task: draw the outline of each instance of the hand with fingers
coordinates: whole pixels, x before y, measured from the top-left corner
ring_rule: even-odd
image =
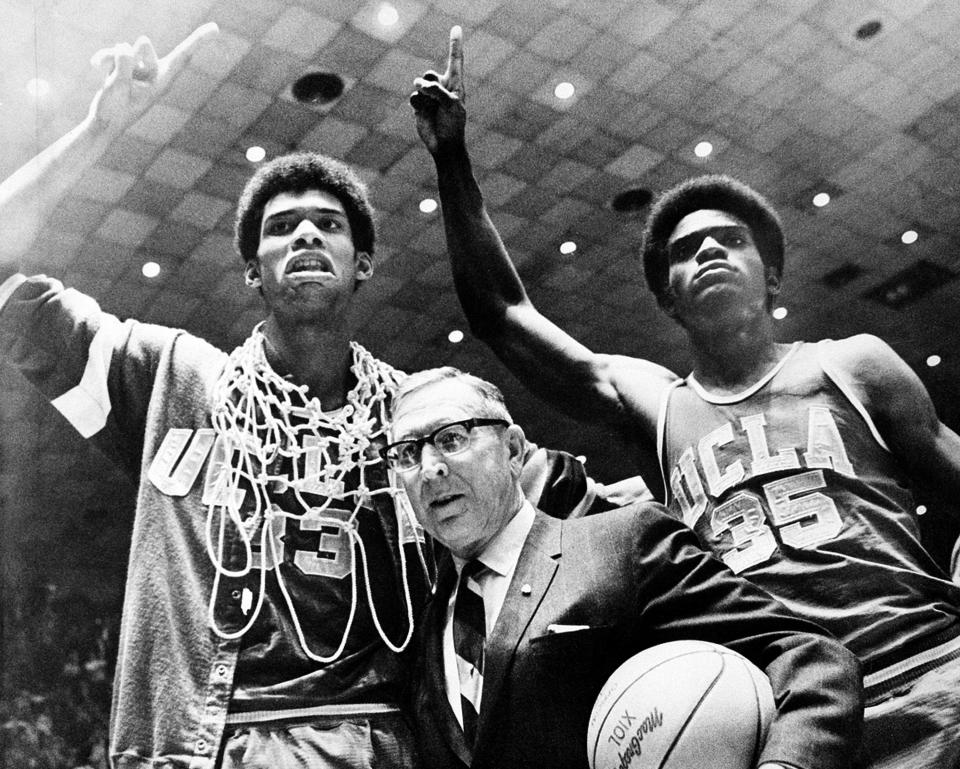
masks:
[[[163,58],[158,58],[152,42],[142,35],[133,45],[123,43],[95,52],[90,63],[103,71],[106,79],[90,105],[89,116],[100,127],[118,132],[138,118],[165,92],[176,77],[185,67],[198,48],[219,32],[218,27],[213,21],[200,26]]]
[[[410,103],[414,110],[418,135],[434,157],[450,149],[457,149],[463,146],[466,120],[463,74],[463,59],[462,30],[458,25],[450,30],[448,60],[445,72],[441,75],[431,70],[414,80],[414,91],[410,97]]]

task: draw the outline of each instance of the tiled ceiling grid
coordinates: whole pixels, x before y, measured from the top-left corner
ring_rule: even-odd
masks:
[[[918,370],[951,417],[960,356],[957,284],[949,282],[902,309],[886,308],[863,294],[920,260],[954,271],[958,266],[960,7],[954,0],[691,1],[571,0],[397,0],[398,23],[386,28],[376,20],[381,2],[284,0],[61,0],[0,0],[6,40],[0,54],[0,173],[6,175],[81,119],[99,82],[88,58],[98,48],[147,33],[162,55],[198,24],[213,19],[222,29],[156,106],[135,124],[67,196],[25,265],[93,294],[113,313],[186,328],[230,350],[263,314],[256,294],[245,288],[230,239],[234,203],[252,168],[243,153],[255,143],[274,155],[292,147],[323,150],[359,167],[380,211],[376,274],[357,297],[367,318],[361,341],[398,366],[409,369],[450,362],[502,382],[520,420],[536,440],[585,453],[596,476],[609,480],[633,471],[622,437],[560,417],[522,391],[476,339],[450,345],[447,332],[465,326],[452,290],[439,215],[420,213],[417,203],[435,192],[432,163],[415,134],[407,98],[413,78],[428,67],[443,68],[450,25],[464,25],[471,152],[489,206],[539,308],[593,348],[651,357],[684,373],[689,365],[681,331],[660,314],[643,284],[635,247],[643,213],[616,213],[610,199],[632,186],[657,190],[698,172],[728,172],[760,188],[782,211],[789,240],[782,338],[815,338],[871,331],[886,337]],[[57,417],[37,418],[35,401],[8,372],[2,379],[4,434],[4,477],[24,506],[58,504],[64,489],[80,488],[70,503],[82,508],[103,497],[103,483],[89,477],[92,459],[76,460],[77,441],[48,440],[62,429]],[[341,75],[346,91],[335,104],[319,107],[300,104],[289,95],[292,82],[311,70]],[[37,76],[50,82],[50,92],[38,102],[24,86]],[[873,19],[883,23],[879,35],[859,40],[854,31]],[[575,84],[576,97],[562,102],[552,91],[560,80]],[[832,204],[815,210],[809,199],[822,188],[832,192]],[[148,259],[161,264],[160,277],[147,280],[139,270]],[[832,288],[823,279],[840,268],[851,280]],[[716,149],[703,160],[691,151],[703,139]],[[933,352],[945,358],[939,369],[925,369],[924,359]],[[909,227],[921,236],[908,247],[898,238]],[[579,243],[572,256],[557,251],[565,239]]]

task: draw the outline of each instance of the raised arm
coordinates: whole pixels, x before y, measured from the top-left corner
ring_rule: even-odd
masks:
[[[960,436],[940,421],[928,392],[916,373],[883,340],[871,335],[863,334],[833,343],[841,375],[846,378],[863,400],[883,439],[916,479],[947,497],[960,495]]]
[[[187,63],[199,45],[217,33],[217,24],[209,23],[201,26],[163,58],[158,58],[151,42],[143,36],[133,44],[122,44],[96,52],[90,62],[105,73],[104,83],[93,99],[86,116],[76,127],[37,155],[0,184],[0,220],[5,235],[0,240],[0,274],[17,266],[17,261],[27,250],[63,195],[104,152],[121,132],[144,113],[166,90]]]
[[[412,100],[418,133],[435,161],[447,242],[456,290],[473,332],[483,339],[528,388],[577,419],[594,418],[635,431],[639,424],[645,444],[654,440],[658,397],[666,383],[675,378],[671,372],[647,361],[594,353],[542,315],[532,304],[487,211],[472,169],[465,141],[466,120],[462,36],[459,26],[451,29],[448,65],[443,75],[431,71],[416,79]]]

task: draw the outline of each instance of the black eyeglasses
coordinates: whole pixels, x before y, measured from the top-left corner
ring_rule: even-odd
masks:
[[[465,451],[470,445],[470,433],[475,427],[496,425],[509,426],[509,422],[501,419],[483,418],[471,418],[441,426],[428,435],[413,439],[402,440],[388,445],[380,450],[380,456],[393,468],[402,471],[409,471],[420,465],[423,447],[428,443],[432,445],[444,456],[450,456]]]

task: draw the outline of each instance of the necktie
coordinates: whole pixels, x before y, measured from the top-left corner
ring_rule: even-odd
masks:
[[[477,722],[482,690],[483,676],[485,629],[485,614],[481,589],[476,577],[486,568],[478,561],[469,561],[462,569],[459,581],[454,609],[453,626],[453,639],[460,684],[464,734],[468,745],[472,747],[475,741]]]

